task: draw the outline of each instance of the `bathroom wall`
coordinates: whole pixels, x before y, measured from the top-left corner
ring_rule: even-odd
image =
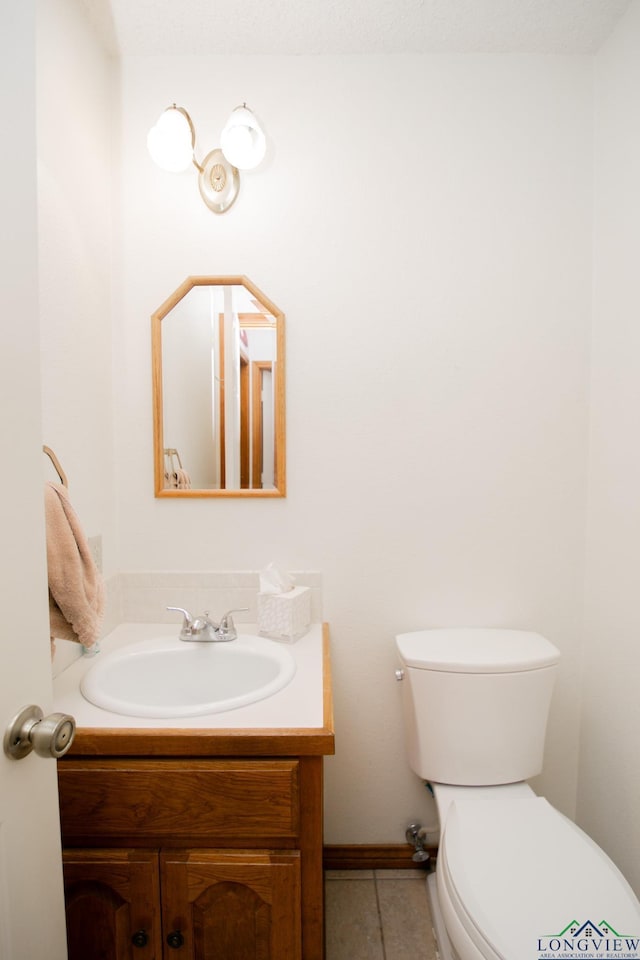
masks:
[[[37,104],[39,268],[43,442],[54,449],[67,476],[72,501],[88,536],[102,535],[104,574],[114,573],[116,532],[114,426],[112,374],[112,276],[113,222],[117,212],[114,187],[113,138],[118,129],[113,114],[117,80],[116,63],[107,56],[84,15],[83,5],[69,0],[40,0],[37,6]],[[43,458],[45,478],[58,480],[49,461]]]
[[[105,55],[75,1],[47,0],[38,6],[40,257],[44,440],[58,450],[87,531],[104,535],[106,572],[131,571],[126,582],[166,583],[155,571],[255,569],[273,558],[293,568],[323,570],[324,615],[332,624],[338,755],[327,762],[327,842],[401,841],[406,819],[430,817],[422,789],[404,763],[392,639],[396,631],[458,623],[523,626],[543,631],[563,650],[562,672],[553,707],[542,790],[568,813],[574,812],[579,747],[578,820],[610,852],[640,890],[639,778],[632,748],[640,725],[635,679],[638,616],[633,577],[638,539],[637,371],[638,127],[635,99],[640,59],[640,7],[635,3],[596,59],[563,57],[233,58],[128,60],[119,68]],[[287,313],[289,497],[282,502],[163,502],[152,498],[149,314],[186,275],[199,272],[248,274]],[[202,153],[213,147],[228,110],[245,97],[263,118],[272,141],[265,168],[245,176],[236,208],[220,219],[201,205],[193,173],[170,178],[152,168],[144,149],[145,132],[162,108],[175,99],[192,110]],[[594,301],[585,626],[582,630],[588,376],[592,276]],[[593,197],[592,67],[595,71],[595,264],[591,263]],[[583,720],[577,738],[582,634],[585,638]],[[123,152],[111,155],[122,117]],[[116,373],[111,384],[111,335]]]
[[[640,734],[640,700],[638,690],[640,619],[637,579],[640,532],[640,457],[638,450],[640,395],[640,291],[638,287],[638,251],[640,247],[640,128],[637,95],[640,85],[640,4],[634,3],[596,59],[595,80],[595,255],[589,510],[585,615],[584,687],[580,749],[580,773],[577,812],[579,821],[614,858],[640,893],[640,766],[637,747]]]
[[[122,64],[120,100],[122,217],[115,234],[116,453],[119,530],[118,568],[125,571],[254,570],[273,559],[292,569],[322,570],[324,613],[332,628],[337,754],[326,765],[326,839],[328,843],[399,842],[409,818],[432,819],[424,789],[405,762],[393,640],[395,632],[442,625],[492,625],[538,629],[559,646],[564,656],[551,719],[546,768],[540,787],[563,811],[574,812],[577,765],[592,253],[592,59],[518,56],[404,57],[304,57],[126,58]],[[150,336],[150,315],[186,275],[246,273],[287,316],[287,425],[288,497],[282,501],[160,500],[153,499]],[[258,112],[270,136],[270,156],[262,169],[243,176],[240,197],[231,212],[218,218],[201,203],[194,171],[172,177],[153,168],[145,149],[146,132],[163,108],[174,101],[188,108],[197,127],[199,156],[214,147],[228,111],[244,99]]]

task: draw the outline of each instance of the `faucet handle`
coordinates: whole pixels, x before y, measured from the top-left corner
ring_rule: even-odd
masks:
[[[190,636],[191,634],[194,621],[189,612],[184,608],[172,606],[165,608],[169,611],[181,612],[183,615],[183,623],[181,628],[180,637],[186,636]]]
[[[232,616],[232,613],[248,611],[250,607],[244,607],[242,608],[235,608],[228,611],[221,617],[218,627],[218,632],[219,636],[229,640],[237,638],[237,633]]]
[[[222,626],[233,625],[233,620],[231,615],[236,612],[245,612],[249,610],[249,607],[243,607],[241,608],[234,608],[228,611],[221,617],[220,624]]]
[[[168,611],[176,611],[182,613],[187,624],[192,624],[192,618],[189,612],[185,609],[180,607],[174,606],[167,606],[166,609]]]

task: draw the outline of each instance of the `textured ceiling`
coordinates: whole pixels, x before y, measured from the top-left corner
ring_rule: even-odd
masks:
[[[276,54],[456,52],[591,53],[598,49],[629,4],[640,0],[230,0],[82,0],[111,52],[126,55],[234,53],[239,54]]]

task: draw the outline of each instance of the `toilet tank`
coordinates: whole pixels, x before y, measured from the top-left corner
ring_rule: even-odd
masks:
[[[518,630],[466,628],[462,629],[434,629],[398,634],[396,644],[402,666],[402,690],[406,745],[410,766],[423,779],[441,783],[475,786],[517,782],[538,774],[542,768],[547,718],[560,652],[540,634]]]

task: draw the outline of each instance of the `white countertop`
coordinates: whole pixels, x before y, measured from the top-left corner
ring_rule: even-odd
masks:
[[[99,729],[202,729],[323,728],[323,636],[321,623],[312,625],[306,635],[295,643],[284,644],[296,660],[296,673],[288,685],[267,699],[246,706],[220,713],[192,717],[163,719],[134,717],[117,714],[95,706],[84,698],[80,690],[81,679],[97,659],[131,644],[155,638],[176,639],[178,631],[175,624],[123,623],[100,641],[100,652],[94,657],[83,655],[54,679],[54,710],[74,716],[78,728]],[[258,634],[257,626],[252,624],[237,624],[239,634]]]

